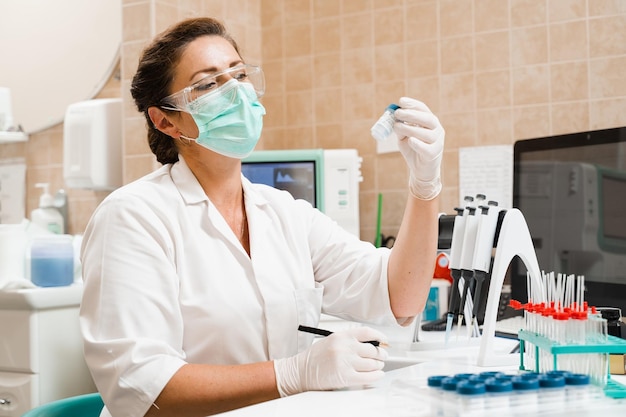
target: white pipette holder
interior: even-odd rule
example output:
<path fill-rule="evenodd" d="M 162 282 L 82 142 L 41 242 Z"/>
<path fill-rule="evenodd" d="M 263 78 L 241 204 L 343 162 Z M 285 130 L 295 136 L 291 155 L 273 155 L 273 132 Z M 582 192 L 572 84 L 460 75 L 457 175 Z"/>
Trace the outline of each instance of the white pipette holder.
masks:
<path fill-rule="evenodd" d="M 533 281 L 531 285 L 541 289 L 541 273 L 529 230 L 525 219 L 520 210 L 516 209 L 508 209 L 505 214 L 500 228 L 492 270 L 483 324 L 483 328 L 478 357 L 478 366 L 496 366 L 516 364 L 519 360 L 519 356 L 507 354 L 498 354 L 494 350 L 495 329 L 501 293 L 506 272 L 513 258 L 517 256 L 523 261 Z M 546 300 L 533 300 L 539 303 Z"/>

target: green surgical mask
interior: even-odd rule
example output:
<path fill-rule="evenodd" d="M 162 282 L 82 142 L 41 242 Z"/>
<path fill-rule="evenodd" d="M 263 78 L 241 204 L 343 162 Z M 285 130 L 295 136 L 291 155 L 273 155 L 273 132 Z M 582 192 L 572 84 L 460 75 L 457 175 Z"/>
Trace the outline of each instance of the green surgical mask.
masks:
<path fill-rule="evenodd" d="M 189 105 L 195 110 L 191 114 L 199 130 L 199 136 L 194 139 L 181 135 L 182 138 L 193 140 L 210 150 L 228 157 L 242 159 L 251 154 L 259 140 L 263 124 L 262 119 L 266 112 L 264 108 L 258 100 L 256 92 L 251 84 L 244 82 L 239 82 L 233 79 L 227 82 L 219 88 L 224 90 L 218 95 L 211 94 L 210 100 L 205 100 L 201 97 Z"/>

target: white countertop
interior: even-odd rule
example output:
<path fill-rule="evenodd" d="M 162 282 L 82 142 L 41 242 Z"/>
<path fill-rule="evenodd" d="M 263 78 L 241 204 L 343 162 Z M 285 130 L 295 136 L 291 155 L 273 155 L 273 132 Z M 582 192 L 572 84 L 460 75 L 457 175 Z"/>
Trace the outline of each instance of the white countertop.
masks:
<path fill-rule="evenodd" d="M 519 366 L 519 354 L 511 354 L 511 365 L 492 367 L 480 367 L 476 365 L 478 349 L 477 339 L 465 347 L 461 346 L 464 341 L 451 339 L 446 347 L 443 343 L 443 332 L 429 332 L 421 336 L 426 340 L 409 346 L 406 351 L 401 347 L 390 348 L 389 370 L 384 378 L 372 386 L 360 389 L 351 389 L 319 392 L 313 391 L 271 401 L 220 414 L 226 417 L 322 417 L 347 416 L 370 417 L 413 417 L 434 415 L 428 407 L 428 401 L 418 393 L 417 387 L 424 391 L 428 375 L 452 375 L 465 372 L 476 373 L 497 370 L 510 373 L 516 373 Z M 602 396 L 601 401 L 589 402 L 567 411 L 537 411 L 523 414 L 527 416 L 542 415 L 575 417 L 584 416 L 597 416 L 600 412 L 603 417 L 623 417 L 626 413 L 626 400 L 615 400 Z M 507 339 L 496 338 L 494 343 L 498 346 L 495 351 L 502 352 L 514 346 L 517 342 Z M 482 412 L 480 408 L 468 414 L 459 413 L 454 415 L 473 415 L 479 417 L 492 414 Z M 626 384 L 626 376 L 611 375 L 612 379 L 622 384 Z M 406 388 L 416 387 L 415 394 Z"/>
<path fill-rule="evenodd" d="M 68 286 L 50 287 L 22 288 L 20 289 L 5 289 L 0 291 L 0 310 L 39 310 L 55 308 L 62 308 L 80 305 L 82 294 L 82 283 L 76 283 Z"/>

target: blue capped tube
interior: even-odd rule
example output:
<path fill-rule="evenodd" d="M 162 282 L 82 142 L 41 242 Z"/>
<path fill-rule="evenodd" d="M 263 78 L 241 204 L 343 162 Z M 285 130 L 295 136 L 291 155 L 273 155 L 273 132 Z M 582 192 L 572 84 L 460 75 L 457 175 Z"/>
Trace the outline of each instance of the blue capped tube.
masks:
<path fill-rule="evenodd" d="M 371 133 L 372 137 L 378 141 L 384 141 L 388 138 L 393 134 L 393 127 L 395 120 L 394 113 L 396 109 L 401 108 L 395 104 L 391 104 L 386 107 L 384 112 L 377 121 L 371 128 Z"/>

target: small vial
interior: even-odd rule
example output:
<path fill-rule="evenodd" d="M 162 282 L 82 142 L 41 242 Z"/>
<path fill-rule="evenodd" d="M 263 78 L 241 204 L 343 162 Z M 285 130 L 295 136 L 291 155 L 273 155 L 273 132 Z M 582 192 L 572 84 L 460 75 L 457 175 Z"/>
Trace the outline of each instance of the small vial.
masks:
<path fill-rule="evenodd" d="M 371 129 L 371 136 L 378 141 L 384 141 L 393 134 L 393 125 L 395 122 L 394 111 L 400 107 L 395 104 L 391 104 L 387 106 L 384 112 Z"/>

